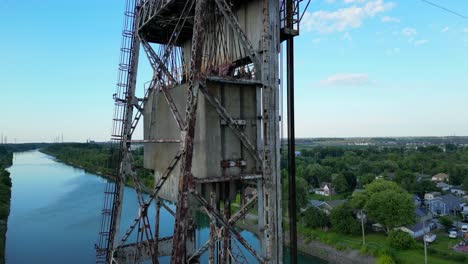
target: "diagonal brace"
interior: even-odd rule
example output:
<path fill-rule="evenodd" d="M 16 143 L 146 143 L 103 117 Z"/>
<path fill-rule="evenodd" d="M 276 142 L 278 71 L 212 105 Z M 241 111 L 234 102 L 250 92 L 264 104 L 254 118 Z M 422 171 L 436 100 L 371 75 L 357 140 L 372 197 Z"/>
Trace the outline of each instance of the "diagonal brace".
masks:
<path fill-rule="evenodd" d="M 245 216 L 253 207 L 257 201 L 258 196 L 256 193 L 244 206 L 240 208 L 238 212 L 237 212 L 229 219 L 228 223 L 231 225 L 235 224 L 237 221 L 245 217 Z"/>
<path fill-rule="evenodd" d="M 247 49 L 248 55 L 251 60 L 258 69 L 261 65 L 258 53 L 254 49 L 253 45 L 251 43 L 248 39 L 240 25 L 236 17 L 232 12 L 230 7 L 225 0 L 215 0 L 216 3 L 220 11 L 222 12 L 231 28 L 237 33 L 239 38 L 242 45 Z"/>
<path fill-rule="evenodd" d="M 147 56 L 151 63 L 150 63 L 154 71 L 157 72 L 158 76 L 162 71 L 170 81 L 176 84 L 177 82 L 176 80 L 169 71 L 162 60 L 159 57 L 154 50 L 145 39 L 141 39 L 141 42 L 147 55 Z"/>
<path fill-rule="evenodd" d="M 215 218 L 218 223 L 219 223 L 231 233 L 249 252 L 251 254 L 260 262 L 258 263 L 265 263 L 265 259 L 259 255 L 257 251 L 253 249 L 253 248 L 242 236 L 239 232 L 238 232 L 227 222 L 225 220 L 222 216 L 220 216 L 216 209 L 209 205 L 207 201 L 194 190 L 191 190 L 192 195 L 196 198 L 205 209 L 210 216 Z"/>

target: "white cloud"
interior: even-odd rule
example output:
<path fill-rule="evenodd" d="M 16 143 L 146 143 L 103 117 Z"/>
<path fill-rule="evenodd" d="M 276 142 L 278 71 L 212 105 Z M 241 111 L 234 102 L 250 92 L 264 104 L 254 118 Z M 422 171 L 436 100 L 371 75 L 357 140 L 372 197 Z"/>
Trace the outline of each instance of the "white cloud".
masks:
<path fill-rule="evenodd" d="M 382 17 L 381 21 L 385 23 L 399 23 L 400 21 L 400 19 L 398 18 L 387 16 L 383 16 L 385 17 Z"/>
<path fill-rule="evenodd" d="M 416 46 L 420 46 L 425 44 L 429 41 L 428 40 L 422 39 L 423 40 L 418 40 L 414 41 L 414 45 Z"/>
<path fill-rule="evenodd" d="M 468 33 L 468 28 L 464 28 L 464 33 Z"/>
<path fill-rule="evenodd" d="M 364 85 L 368 83 L 369 79 L 367 74 L 357 73 L 339 73 L 332 75 L 321 81 L 320 80 L 320 84 L 328 86 L 357 86 Z"/>
<path fill-rule="evenodd" d="M 442 29 L 441 32 L 444 33 L 448 31 L 449 29 L 449 27 L 446 27 Z"/>
<path fill-rule="evenodd" d="M 313 13 L 306 12 L 301 22 L 301 27 L 306 31 L 315 31 L 321 33 L 343 32 L 349 29 L 360 27 L 365 19 L 369 17 L 373 17 L 378 14 L 392 9 L 395 5 L 391 2 L 384 2 L 384 0 L 367 1 L 364 5 L 358 6 L 353 6 L 336 10 L 337 11 L 328 11 L 320 10 Z"/>
<path fill-rule="evenodd" d="M 410 37 L 414 37 L 417 33 L 416 29 L 407 27 L 403 29 L 401 33 L 405 36 Z"/>

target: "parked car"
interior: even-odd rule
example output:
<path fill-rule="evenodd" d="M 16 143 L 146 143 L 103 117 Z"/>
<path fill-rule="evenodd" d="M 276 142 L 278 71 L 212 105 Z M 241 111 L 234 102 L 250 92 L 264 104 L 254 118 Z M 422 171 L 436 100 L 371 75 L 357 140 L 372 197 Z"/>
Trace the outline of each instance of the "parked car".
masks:
<path fill-rule="evenodd" d="M 431 243 L 435 241 L 436 239 L 436 235 L 434 234 L 426 234 L 424 237 L 424 241 L 427 243 Z"/>
<path fill-rule="evenodd" d="M 462 225 L 461 227 L 461 231 L 464 233 L 468 232 L 468 225 Z"/>
<path fill-rule="evenodd" d="M 449 233 L 448 237 L 449 236 L 451 238 L 457 238 L 458 236 L 458 232 L 455 230 L 450 230 Z"/>

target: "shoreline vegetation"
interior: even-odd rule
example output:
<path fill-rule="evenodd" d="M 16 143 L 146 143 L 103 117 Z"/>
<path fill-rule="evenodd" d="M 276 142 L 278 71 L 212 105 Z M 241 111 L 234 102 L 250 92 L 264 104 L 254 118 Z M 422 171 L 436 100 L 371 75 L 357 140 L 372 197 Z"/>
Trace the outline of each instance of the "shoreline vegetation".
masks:
<path fill-rule="evenodd" d="M 6 168 L 12 165 L 13 153 L 6 148 L 0 145 L 0 263 L 5 263 L 5 255 L 6 235 L 8 218 L 10 210 L 11 188 L 12 185 L 10 175 Z"/>
<path fill-rule="evenodd" d="M 387 146 L 387 143 L 373 146 L 319 146 L 304 144 L 297 144 L 296 163 L 297 172 L 296 176 L 298 215 L 298 244 L 300 252 L 336 263 L 353 263 L 356 259 L 363 263 L 409 263 L 425 261 L 421 242 L 411 238 L 403 247 L 396 243 L 402 234 L 389 231 L 400 226 L 410 225 L 416 220 L 413 207 L 401 206 L 412 203 L 413 196 L 423 197 L 425 193 L 439 190 L 430 176 L 443 172 L 451 176 L 448 183 L 468 189 L 468 180 L 465 176 L 468 172 L 468 147 L 459 144 L 434 142 L 429 139 L 407 145 Z M 116 165 L 116 150 L 112 150 L 108 144 L 83 144 L 75 143 L 51 145 L 42 151 L 72 166 L 77 166 L 88 171 L 102 175 L 107 173 L 111 174 Z M 438 240 L 428 247 L 428 258 L 431 263 L 439 264 L 462 262 L 466 260 L 468 256 L 449 250 L 452 243 L 443 231 L 438 236 Z M 143 148 L 134 150 L 133 156 L 137 173 L 145 186 L 150 187 L 154 184 L 151 172 L 143 168 Z M 281 175 L 283 179 L 283 213 L 287 212 L 288 189 L 287 182 L 287 156 L 283 153 L 281 159 Z M 354 212 L 359 209 L 367 211 L 371 223 L 365 225 L 366 243 L 362 243 L 361 224 Z M 311 201 L 332 201 L 344 203 L 330 211 L 326 212 L 313 205 Z M 334 189 L 332 196 L 321 196 L 317 192 L 324 183 L 330 184 Z M 379 222 L 383 224 L 387 232 L 373 232 L 370 224 Z M 248 216 L 248 221 L 256 221 L 254 212 Z M 392 201 L 399 206 L 391 206 L 385 201 Z M 401 240 L 406 242 L 409 235 L 404 235 Z M 286 219 L 283 223 L 286 231 L 288 224 Z M 383 187 L 385 191 L 377 191 Z"/>

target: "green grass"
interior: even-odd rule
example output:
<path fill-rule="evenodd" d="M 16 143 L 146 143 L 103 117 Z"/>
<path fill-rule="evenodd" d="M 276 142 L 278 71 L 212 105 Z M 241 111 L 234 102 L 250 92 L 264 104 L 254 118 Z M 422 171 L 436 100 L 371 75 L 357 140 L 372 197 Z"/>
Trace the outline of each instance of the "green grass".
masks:
<path fill-rule="evenodd" d="M 417 246 L 415 249 L 403 250 L 396 250 L 390 247 L 387 241 L 385 233 L 368 233 L 365 238 L 366 240 L 366 248 L 364 249 L 362 245 L 362 236 L 343 235 L 332 231 L 314 230 L 299 226 L 297 232 L 307 240 L 317 240 L 341 250 L 348 249 L 358 250 L 362 253 L 378 257 L 383 254 L 388 254 L 395 258 L 398 263 L 405 264 L 424 263 L 424 250 L 421 242 L 417 242 Z M 462 260 L 455 259 L 458 257 L 466 257 L 468 260 L 468 255 L 452 251 L 451 246 L 455 244 L 459 240 L 451 239 L 442 231 L 437 234 L 437 240 L 428 246 L 428 263 L 435 264 L 466 263 Z"/>

